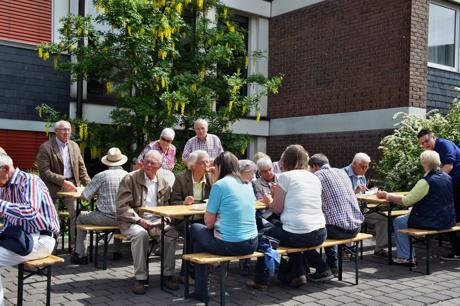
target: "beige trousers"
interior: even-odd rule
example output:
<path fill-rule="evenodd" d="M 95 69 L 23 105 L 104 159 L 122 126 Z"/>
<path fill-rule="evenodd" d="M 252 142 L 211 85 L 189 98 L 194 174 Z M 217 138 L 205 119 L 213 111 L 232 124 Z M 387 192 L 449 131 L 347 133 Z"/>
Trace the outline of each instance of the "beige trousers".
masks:
<path fill-rule="evenodd" d="M 366 215 L 366 220 L 369 224 L 373 224 L 375 228 L 375 236 L 376 240 L 375 251 L 376 252 L 380 251 L 382 249 L 386 249 L 388 244 L 388 226 L 387 219 L 383 216 L 376 213 L 371 213 Z"/>

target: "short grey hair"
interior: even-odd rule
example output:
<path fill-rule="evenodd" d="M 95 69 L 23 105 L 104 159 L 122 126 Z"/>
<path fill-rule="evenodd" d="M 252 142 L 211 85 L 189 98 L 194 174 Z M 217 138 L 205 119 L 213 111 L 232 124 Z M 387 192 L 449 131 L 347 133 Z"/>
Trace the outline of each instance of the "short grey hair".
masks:
<path fill-rule="evenodd" d="M 245 159 L 243 160 L 239 160 L 239 172 L 246 172 L 250 171 L 253 173 L 255 173 L 257 169 L 257 167 L 255 163 L 251 160 Z"/>
<path fill-rule="evenodd" d="M 67 125 L 71 126 L 70 122 L 69 122 L 65 120 L 61 120 L 57 121 L 54 125 L 54 129 L 57 129 L 66 124 L 69 124 Z"/>
<path fill-rule="evenodd" d="M 440 156 L 439 155 L 436 151 L 431 150 L 427 150 L 423 152 L 422 152 L 420 156 L 420 159 L 421 163 L 426 165 L 430 170 L 438 168 L 441 166 Z"/>
<path fill-rule="evenodd" d="M 13 164 L 13 161 L 10 156 L 6 155 L 8 154 L 0 153 L 0 167 L 4 166 L 5 165 L 11 166 L 12 168 Z"/>
<path fill-rule="evenodd" d="M 194 124 L 194 128 L 196 128 L 196 126 L 200 123 L 204 124 L 207 128 L 208 126 L 208 121 L 202 118 L 198 118 L 200 119 L 195 120 Z"/>
<path fill-rule="evenodd" d="M 322 153 L 318 153 L 316 154 L 315 154 L 310 158 L 308 163 L 310 167 L 314 166 L 318 166 L 321 167 L 327 164 L 329 164 L 329 161 L 326 155 Z"/>
<path fill-rule="evenodd" d="M 197 150 L 190 153 L 188 160 L 187 166 L 190 171 L 194 165 L 198 162 L 204 160 L 202 159 L 208 158 L 209 160 L 209 155 L 206 151 L 202 150 Z"/>
<path fill-rule="evenodd" d="M 358 153 L 356 153 L 352 161 L 353 164 L 355 164 L 363 162 L 369 163 L 371 162 L 371 158 L 366 153 L 360 152 Z"/>
<path fill-rule="evenodd" d="M 163 157 L 158 151 L 154 150 L 149 150 L 144 156 L 144 160 L 148 157 L 150 157 L 160 162 L 161 164 L 163 161 Z"/>
<path fill-rule="evenodd" d="M 265 156 L 260 158 L 257 160 L 257 167 L 259 171 L 261 171 L 265 170 L 269 168 L 273 168 L 273 163 L 269 156 Z"/>
<path fill-rule="evenodd" d="M 174 130 L 171 128 L 164 128 L 161 133 L 160 136 L 160 137 L 164 137 L 171 140 L 171 141 L 174 140 L 175 134 Z"/>

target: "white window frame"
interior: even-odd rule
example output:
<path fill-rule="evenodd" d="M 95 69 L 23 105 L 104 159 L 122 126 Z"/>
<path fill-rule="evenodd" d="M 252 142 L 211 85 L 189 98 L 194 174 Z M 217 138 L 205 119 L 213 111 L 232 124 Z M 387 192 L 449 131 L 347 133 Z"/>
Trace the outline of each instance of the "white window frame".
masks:
<path fill-rule="evenodd" d="M 454 67 L 444 65 L 436 63 L 430 62 L 428 60 L 428 45 L 427 48 L 427 59 L 428 67 L 431 67 L 443 70 L 454 72 L 460 72 L 459 65 L 460 60 L 459 55 L 460 55 L 459 51 L 460 47 L 460 34 L 459 36 L 460 28 L 460 6 L 449 3 L 444 1 L 430 0 L 429 3 L 430 4 L 438 5 L 446 8 L 455 10 L 456 14 L 455 15 L 455 48 L 454 63 Z M 427 36 L 427 43 L 428 41 L 429 30 Z"/>

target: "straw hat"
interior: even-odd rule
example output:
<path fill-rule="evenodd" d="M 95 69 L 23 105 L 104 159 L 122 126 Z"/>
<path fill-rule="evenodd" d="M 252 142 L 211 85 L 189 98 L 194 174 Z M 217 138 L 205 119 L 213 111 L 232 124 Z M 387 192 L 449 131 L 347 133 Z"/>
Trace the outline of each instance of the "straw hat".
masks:
<path fill-rule="evenodd" d="M 127 161 L 127 156 L 123 155 L 120 150 L 119 148 L 113 147 L 108 150 L 107 155 L 101 158 L 101 162 L 106 165 L 109 166 L 120 166 L 126 163 Z"/>

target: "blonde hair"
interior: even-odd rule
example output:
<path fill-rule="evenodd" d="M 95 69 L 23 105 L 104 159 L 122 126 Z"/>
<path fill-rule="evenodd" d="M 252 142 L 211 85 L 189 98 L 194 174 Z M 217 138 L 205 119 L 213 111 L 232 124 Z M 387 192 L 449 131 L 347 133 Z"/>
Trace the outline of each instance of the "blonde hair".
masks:
<path fill-rule="evenodd" d="M 431 170 L 437 168 L 439 168 L 441 165 L 440 157 L 438 153 L 435 151 L 431 150 L 427 150 L 423 152 L 422 152 L 420 156 L 420 160 L 422 164 L 429 168 Z"/>

